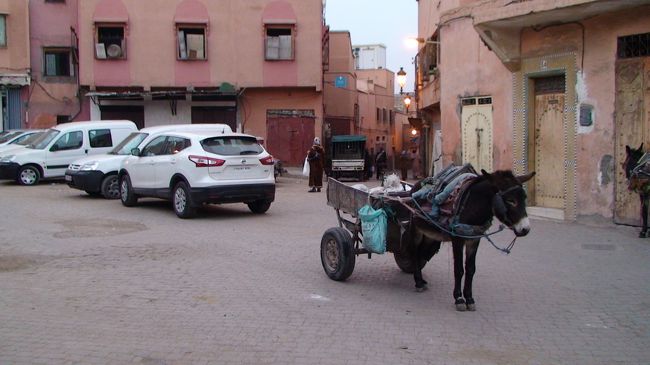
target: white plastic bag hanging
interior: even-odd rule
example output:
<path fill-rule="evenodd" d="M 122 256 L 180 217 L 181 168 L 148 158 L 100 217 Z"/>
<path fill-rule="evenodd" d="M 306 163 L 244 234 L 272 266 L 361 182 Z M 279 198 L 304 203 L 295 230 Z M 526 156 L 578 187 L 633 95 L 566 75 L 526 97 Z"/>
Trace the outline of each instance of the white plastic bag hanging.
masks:
<path fill-rule="evenodd" d="M 302 172 L 303 176 L 309 176 L 310 172 L 309 163 L 306 157 L 304 163 L 303 167 L 303 171 Z"/>

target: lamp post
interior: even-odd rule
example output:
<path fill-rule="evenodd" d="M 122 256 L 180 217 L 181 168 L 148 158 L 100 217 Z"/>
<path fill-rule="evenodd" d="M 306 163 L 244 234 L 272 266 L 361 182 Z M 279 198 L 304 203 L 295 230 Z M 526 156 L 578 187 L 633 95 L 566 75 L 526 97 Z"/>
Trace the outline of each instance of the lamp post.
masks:
<path fill-rule="evenodd" d="M 407 114 L 408 114 L 410 105 L 411 105 L 411 99 L 409 95 L 407 93 L 403 100 L 403 102 L 405 106 Z"/>
<path fill-rule="evenodd" d="M 400 67 L 400 69 L 397 73 L 397 80 L 398 84 L 400 87 L 400 94 L 403 94 L 403 88 L 406 84 L 406 73 L 403 69 L 403 67 Z"/>

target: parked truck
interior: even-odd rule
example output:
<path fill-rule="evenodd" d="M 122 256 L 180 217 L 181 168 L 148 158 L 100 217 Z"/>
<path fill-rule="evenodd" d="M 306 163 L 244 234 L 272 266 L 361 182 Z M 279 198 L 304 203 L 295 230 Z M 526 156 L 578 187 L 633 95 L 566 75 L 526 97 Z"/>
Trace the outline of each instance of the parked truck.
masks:
<path fill-rule="evenodd" d="M 363 181 L 365 173 L 365 147 L 366 137 L 361 135 L 337 135 L 332 137 L 331 144 L 331 176 L 337 179 L 342 178 L 354 178 Z"/>

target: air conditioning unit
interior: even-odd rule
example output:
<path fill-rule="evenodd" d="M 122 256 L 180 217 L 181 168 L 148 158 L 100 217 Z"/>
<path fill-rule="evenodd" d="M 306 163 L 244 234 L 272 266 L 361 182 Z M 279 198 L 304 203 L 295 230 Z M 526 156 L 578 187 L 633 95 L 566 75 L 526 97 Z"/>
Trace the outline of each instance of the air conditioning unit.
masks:
<path fill-rule="evenodd" d="M 106 52 L 108 58 L 118 58 L 122 57 L 122 50 L 120 46 L 116 44 L 112 44 L 107 47 Z"/>

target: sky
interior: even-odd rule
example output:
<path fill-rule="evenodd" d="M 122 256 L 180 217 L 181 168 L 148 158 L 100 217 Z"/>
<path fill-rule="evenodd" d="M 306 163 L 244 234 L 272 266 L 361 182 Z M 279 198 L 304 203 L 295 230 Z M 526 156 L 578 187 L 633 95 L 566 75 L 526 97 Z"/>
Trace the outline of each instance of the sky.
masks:
<path fill-rule="evenodd" d="M 413 91 L 414 70 L 413 59 L 417 53 L 417 49 L 408 47 L 405 43 L 406 38 L 417 36 L 417 0 L 326 0 L 325 11 L 325 17 L 326 23 L 332 31 L 349 31 L 352 39 L 352 44 L 385 44 L 387 68 L 396 73 L 402 66 L 407 73 L 407 83 L 403 91 Z M 396 92 L 400 92 L 396 82 Z"/>

